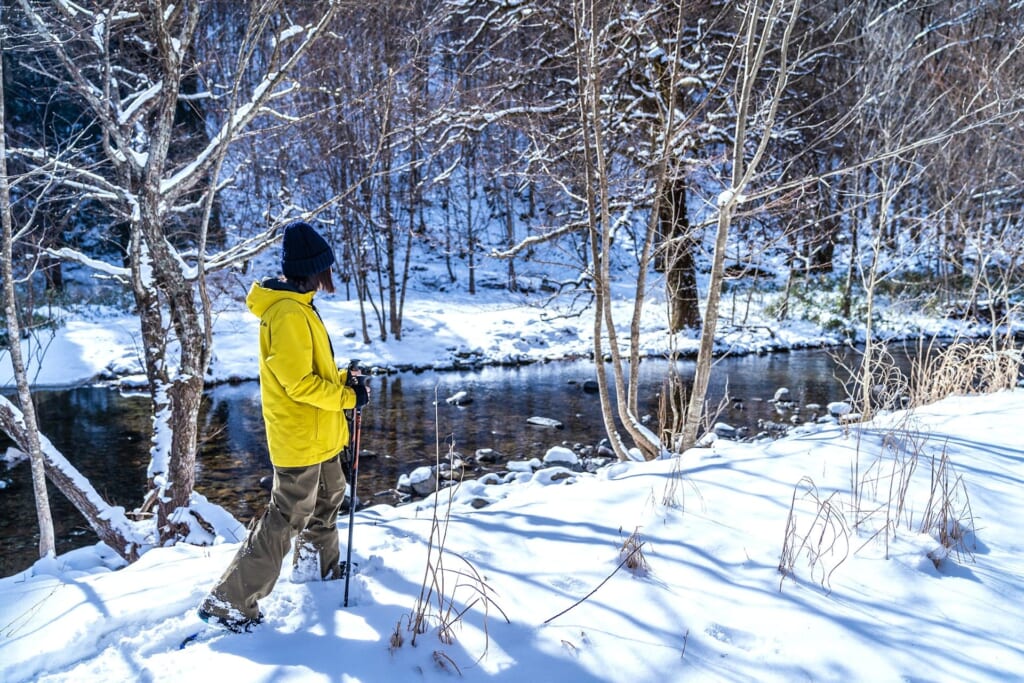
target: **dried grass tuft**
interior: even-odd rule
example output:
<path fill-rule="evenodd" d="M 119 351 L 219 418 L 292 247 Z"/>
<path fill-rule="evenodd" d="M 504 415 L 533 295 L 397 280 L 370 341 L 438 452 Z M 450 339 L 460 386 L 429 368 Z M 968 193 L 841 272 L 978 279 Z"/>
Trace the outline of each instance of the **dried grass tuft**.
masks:
<path fill-rule="evenodd" d="M 644 542 L 637 527 L 623 543 L 620 548 L 620 559 L 626 568 L 630 570 L 634 575 L 643 576 L 648 575 L 650 568 L 647 559 L 643 551 Z"/>

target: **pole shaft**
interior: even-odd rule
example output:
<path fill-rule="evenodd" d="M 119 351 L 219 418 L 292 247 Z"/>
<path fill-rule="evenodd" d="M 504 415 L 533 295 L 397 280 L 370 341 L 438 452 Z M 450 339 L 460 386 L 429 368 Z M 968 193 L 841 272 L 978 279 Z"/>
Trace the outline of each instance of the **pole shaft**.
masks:
<path fill-rule="evenodd" d="M 348 607 L 349 595 L 349 582 L 352 571 L 352 564 L 351 560 L 353 537 L 354 515 L 356 500 L 361 428 L 361 408 L 356 408 L 354 418 L 354 434 L 353 443 L 354 455 L 352 460 L 349 513 L 347 555 L 345 569 L 344 607 Z"/>

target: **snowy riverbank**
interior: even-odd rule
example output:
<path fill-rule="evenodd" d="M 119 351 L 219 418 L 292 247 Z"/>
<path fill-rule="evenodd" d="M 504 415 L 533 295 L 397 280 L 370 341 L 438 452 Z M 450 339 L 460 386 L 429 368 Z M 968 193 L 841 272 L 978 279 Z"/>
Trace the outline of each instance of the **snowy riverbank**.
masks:
<path fill-rule="evenodd" d="M 341 607 L 341 583 L 292 583 L 287 563 L 275 592 L 261 604 L 268 620 L 251 634 L 230 635 L 204 630 L 193 610 L 237 547 L 235 538 L 212 547 L 180 546 L 154 550 L 123 570 L 103 546 L 82 549 L 0 581 L 0 654 L 4 681 L 186 681 L 220 677 L 315 681 L 449 680 L 456 670 L 467 681 L 558 680 L 591 681 L 1006 681 L 1024 670 L 1024 625 L 1017 612 L 1024 598 L 1017 521 L 1021 514 L 1024 457 L 1016 427 L 1024 418 L 1024 394 L 1020 392 L 950 399 L 913 414 L 892 414 L 864 427 L 815 426 L 775 442 L 748 445 L 721 441 L 675 460 L 619 464 L 592 475 L 526 476 L 510 487 L 467 483 L 453 495 L 442 560 L 431 554 L 431 501 L 398 508 L 379 506 L 359 512 L 354 530 L 354 552 L 359 564 L 349 608 Z M 443 567 L 445 596 L 454 599 L 456 613 L 469 606 L 447 640 L 440 638 L 437 606 L 415 645 L 407 622 L 421 589 L 428 556 Z M 945 556 L 937 531 L 927 528 L 932 470 L 946 461 L 951 493 L 948 521 L 964 541 Z M 646 566 L 617 569 L 634 530 Z M 907 478 L 903 513 L 885 505 L 892 485 Z M 851 465 L 861 464 L 860 493 L 851 492 Z M 199 639 L 179 650 L 182 639 L 198 631 Z M 489 503 L 477 510 L 472 502 L 483 496 Z M 447 493 L 438 512 L 448 514 Z"/>

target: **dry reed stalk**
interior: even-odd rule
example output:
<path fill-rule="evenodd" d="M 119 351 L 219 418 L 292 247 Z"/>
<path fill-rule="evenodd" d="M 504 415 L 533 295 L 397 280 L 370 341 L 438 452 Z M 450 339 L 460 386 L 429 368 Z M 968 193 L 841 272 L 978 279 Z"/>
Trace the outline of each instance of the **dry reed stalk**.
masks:
<path fill-rule="evenodd" d="M 823 500 L 819 494 L 816 486 L 810 478 L 805 475 L 794 489 L 784 537 L 783 547 L 778 568 L 782 576 L 780 580 L 780 592 L 786 576 L 795 576 L 796 561 L 802 555 L 806 555 L 811 578 L 819 574 L 818 582 L 827 592 L 831 592 L 830 580 L 832 575 L 850 555 L 849 531 L 840 506 L 835 503 L 838 495 L 835 491 Z M 805 532 L 801 534 L 797 525 L 797 498 L 813 501 L 815 513 Z M 802 486 L 803 494 L 798 496 Z"/>

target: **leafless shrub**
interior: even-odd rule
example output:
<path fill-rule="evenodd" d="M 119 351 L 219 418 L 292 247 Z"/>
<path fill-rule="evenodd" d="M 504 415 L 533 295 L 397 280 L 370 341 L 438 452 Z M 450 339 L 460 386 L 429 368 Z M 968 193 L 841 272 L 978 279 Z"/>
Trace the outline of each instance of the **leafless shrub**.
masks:
<path fill-rule="evenodd" d="M 856 527 L 884 513 L 884 521 L 868 541 L 884 535 L 885 555 L 889 556 L 890 539 L 895 537 L 900 526 L 933 536 L 940 544 L 927 555 L 938 566 L 953 551 L 961 558 L 965 556 L 973 558 L 973 537 L 974 522 L 965 482 L 961 476 L 955 474 L 946 448 L 938 456 L 925 454 L 931 438 L 909 411 L 899 422 L 881 436 L 882 453 L 863 471 L 863 475 L 855 488 L 857 493 L 852 508 Z M 930 483 L 928 499 L 922 517 L 915 523 L 910 496 L 913 482 L 923 460 L 930 463 Z"/>
<path fill-rule="evenodd" d="M 431 625 L 436 625 L 438 639 L 447 646 L 455 641 L 455 629 L 469 610 L 478 605 L 482 607 L 484 614 L 484 633 L 487 638 L 487 622 L 491 608 L 496 609 L 508 623 L 508 618 L 494 600 L 492 590 L 483 577 L 468 559 L 448 549 L 446 544 L 453 500 L 459 484 L 436 491 L 433 497 L 431 527 L 423 578 L 420 592 L 408 618 L 407 629 L 411 634 L 411 644 L 415 646 L 420 635 L 429 632 Z M 435 653 L 435 660 L 440 668 L 446 668 L 445 661 L 458 670 L 451 658 L 441 653 Z M 456 568 L 446 567 L 445 562 L 448 556 L 458 559 L 460 566 Z M 440 438 L 437 434 L 436 471 L 440 473 Z M 454 459 L 454 442 L 449 447 L 449 458 Z M 440 499 L 447 491 L 447 500 L 443 505 Z M 480 658 L 486 656 L 487 648 L 486 644 Z M 438 403 L 435 399 L 435 410 Z"/>
<path fill-rule="evenodd" d="M 1017 383 L 1022 363 L 1021 352 L 1013 347 L 1013 339 L 998 339 L 984 343 L 959 342 L 939 350 L 921 347 L 912 367 L 913 387 L 912 405 L 919 406 L 933 403 L 952 395 L 984 394 L 1014 387 Z"/>
<path fill-rule="evenodd" d="M 827 591 L 831 591 L 830 580 L 833 573 L 849 557 L 849 531 L 840 506 L 836 501 L 838 494 L 834 492 L 825 498 L 821 497 L 811 478 L 803 477 L 794 489 L 778 569 L 782 576 L 780 580 L 780 592 L 786 575 L 795 577 L 797 560 L 805 555 L 811 579 L 816 581 Z M 806 529 L 798 526 L 798 503 L 802 501 L 809 501 L 813 513 Z"/>
<path fill-rule="evenodd" d="M 908 516 L 907 498 L 913 477 L 928 439 L 919 429 L 905 429 L 888 434 L 883 440 L 883 447 L 891 454 L 891 465 L 888 494 L 886 498 L 886 555 L 888 559 L 890 531 L 893 536 L 900 523 L 906 519 L 909 527 L 911 521 Z"/>
<path fill-rule="evenodd" d="M 884 344 L 873 342 L 862 351 L 857 352 L 852 361 L 837 354 L 833 355 L 836 366 L 836 377 L 843 384 L 848 398 L 856 413 L 867 419 L 879 410 L 889 410 L 906 407 L 910 390 L 910 380 L 900 369 L 892 354 Z"/>
<path fill-rule="evenodd" d="M 939 542 L 940 546 L 927 554 L 937 568 L 950 552 L 955 552 L 961 561 L 965 555 L 973 560 L 974 554 L 974 520 L 969 497 L 962 477 L 954 473 L 947 451 L 944 447 L 940 456 L 931 458 L 931 483 L 929 499 L 925 507 L 920 526 L 921 532 L 930 534 Z"/>
<path fill-rule="evenodd" d="M 876 407 L 898 407 L 905 403 L 910 409 L 939 401 L 951 395 L 989 393 L 1014 387 L 1017 383 L 1022 364 L 1021 353 L 1013 347 L 1013 340 L 994 337 L 985 342 L 957 342 L 941 349 L 932 345 L 920 346 L 911 366 L 909 383 L 894 369 L 890 354 L 876 349 L 873 355 L 873 371 L 851 372 L 855 382 L 870 381 L 876 386 L 872 392 L 850 391 L 851 395 L 872 396 Z M 909 409 L 882 437 L 882 453 L 866 465 L 862 462 L 859 444 L 851 467 L 851 508 L 855 527 L 884 512 L 884 524 L 872 538 L 884 533 L 887 558 L 890 540 L 901 526 L 915 528 L 909 497 L 913 480 L 930 439 Z M 947 451 L 943 449 L 941 456 L 932 456 L 929 498 L 916 528 L 935 537 L 940 545 L 928 555 L 937 566 L 952 552 L 973 557 L 969 543 L 973 536 L 973 517 L 964 479 L 953 473 Z"/>
<path fill-rule="evenodd" d="M 479 604 L 484 608 L 486 634 L 486 620 L 492 607 L 498 610 L 508 623 L 507 617 L 493 599 L 493 592 L 482 576 L 468 559 L 445 547 L 450 519 L 451 506 L 457 486 L 447 488 L 448 500 L 441 513 L 437 498 L 442 494 L 441 490 L 435 494 L 431 531 L 421 591 L 410 615 L 408 629 L 412 634 L 411 643 L 415 645 L 419 635 L 427 632 L 432 624 L 436 624 L 438 638 L 446 645 L 455 641 L 455 628 L 470 609 Z M 459 560 L 462 566 L 455 568 L 447 567 L 445 563 L 449 556 Z"/>
<path fill-rule="evenodd" d="M 855 413 L 865 420 L 879 410 L 890 410 L 905 407 L 909 400 L 910 384 L 908 379 L 898 366 L 888 348 L 876 342 L 870 344 L 852 362 L 838 355 L 834 357 L 837 366 L 836 377 L 844 384 L 849 402 L 854 406 Z M 858 527 L 881 510 L 891 508 L 887 503 L 868 507 L 867 500 L 877 500 L 879 491 L 886 479 L 880 457 L 863 463 L 860 444 L 861 432 L 856 433 L 858 441 L 854 456 L 850 464 L 850 507 L 853 517 L 853 526 Z M 907 468 L 903 467 L 894 474 L 902 480 Z"/>
<path fill-rule="evenodd" d="M 683 379 L 675 363 L 670 363 L 667 374 L 662 383 L 662 388 L 658 398 L 658 423 L 662 447 L 676 453 L 681 452 L 684 448 L 683 430 L 686 422 L 685 413 L 690 399 L 688 382 Z M 722 398 L 714 408 L 702 410 L 700 421 L 700 429 L 703 434 L 709 433 L 712 426 L 725 411 L 729 404 L 728 385 Z"/>

